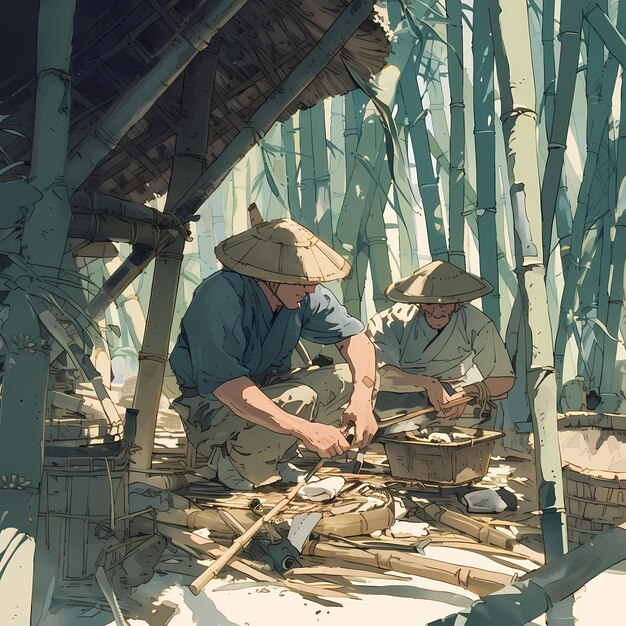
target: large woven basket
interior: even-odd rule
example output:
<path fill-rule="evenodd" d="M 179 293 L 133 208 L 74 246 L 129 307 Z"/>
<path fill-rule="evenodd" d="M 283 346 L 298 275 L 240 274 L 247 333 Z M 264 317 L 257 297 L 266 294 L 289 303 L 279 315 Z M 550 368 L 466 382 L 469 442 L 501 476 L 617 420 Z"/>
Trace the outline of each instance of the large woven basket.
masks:
<path fill-rule="evenodd" d="M 565 458 L 563 468 L 565 499 L 567 513 L 568 535 L 571 542 L 582 543 L 590 540 L 597 534 L 626 520 L 626 472 L 619 472 L 583 467 Z M 596 430 L 609 431 L 621 442 L 626 456 L 626 415 L 605 415 L 576 413 L 567 415 L 559 420 L 559 430 L 572 429 L 588 431 Z"/>

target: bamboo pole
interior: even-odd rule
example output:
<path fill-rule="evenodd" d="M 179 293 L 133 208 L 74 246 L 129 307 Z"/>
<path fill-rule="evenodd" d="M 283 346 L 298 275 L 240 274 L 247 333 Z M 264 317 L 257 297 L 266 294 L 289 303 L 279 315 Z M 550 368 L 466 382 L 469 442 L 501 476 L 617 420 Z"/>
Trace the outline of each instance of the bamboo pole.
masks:
<path fill-rule="evenodd" d="M 450 91 L 450 156 L 449 185 L 449 261 L 465 270 L 464 234 L 465 230 L 464 226 L 465 172 L 465 123 L 463 89 L 463 41 L 461 0 L 446 0 L 447 24 L 446 22 L 448 79 Z"/>
<path fill-rule="evenodd" d="M 336 234 L 337 244 L 350 263 L 354 262 L 359 252 L 359 242 L 366 230 L 371 205 L 380 190 L 386 195 L 391 181 L 390 163 L 385 164 L 385 143 L 383 129 L 375 102 L 371 101 L 367 104 L 355 153 L 359 156 L 360 163 L 352 169 L 347 183 L 346 192 L 337 223 Z M 404 68 L 409 60 L 413 45 L 412 39 L 402 22 L 396 30 L 397 40 L 394 44 L 387 64 L 377 76 L 374 84 L 370 85 L 375 99 L 393 112 L 398 83 Z M 371 165 L 367 170 L 364 161 Z"/>
<path fill-rule="evenodd" d="M 294 115 L 281 124 L 281 139 L 284 150 L 286 171 L 287 184 L 288 204 L 291 218 L 297 222 L 301 222 L 301 208 L 298 187 L 298 178 L 296 162 Z"/>
<path fill-rule="evenodd" d="M 548 146 L 548 153 L 543 176 L 543 185 L 541 190 L 543 258 L 544 264 L 548 263 L 552 239 L 552 229 L 561 179 L 568 131 L 578 67 L 583 13 L 580 0 L 572 2 L 561 2 L 559 39 L 561 43 L 560 51 L 558 77 L 552 124 Z"/>
<path fill-rule="evenodd" d="M 600 37 L 610 54 L 615 57 L 622 67 L 626 67 L 626 39 L 614 25 L 598 2 L 590 2 L 584 11 L 584 17 Z"/>
<path fill-rule="evenodd" d="M 557 384 L 561 384 L 565 357 L 565 351 L 574 319 L 577 290 L 581 277 L 581 268 L 584 238 L 588 228 L 588 212 L 591 191 L 596 172 L 601 141 L 607 125 L 611 107 L 612 94 L 617 76 L 618 65 L 615 57 L 609 56 L 604 67 L 604 75 L 601 80 L 600 94 L 594 94 L 590 87 L 588 95 L 588 125 L 587 152 L 577 206 L 573 222 L 570 246 L 570 261 L 565 269 L 565 281 L 561 301 L 558 330 L 554 346 L 555 364 L 557 372 Z M 589 55 L 588 84 L 592 85 L 594 81 L 599 81 L 602 70 L 602 44 L 597 40 L 597 50 L 590 49 Z"/>
<path fill-rule="evenodd" d="M 617 339 L 623 317 L 623 305 L 625 298 L 626 238 L 626 75 L 623 67 L 621 75 L 620 102 L 620 115 L 617 142 L 616 180 L 617 198 L 615 213 L 615 232 L 611 254 L 611 261 L 612 271 L 606 323 L 608 334 Z M 601 389 L 602 395 L 613 395 L 619 398 L 621 377 L 614 371 L 617 351 L 617 341 L 606 341 L 604 348 L 604 360 L 605 366 L 612 374 L 603 376 Z M 617 24 L 618 28 L 622 34 L 626 36 L 626 10 L 622 7 L 618 8 Z M 621 335 L 624 336 L 624 328 Z"/>
<path fill-rule="evenodd" d="M 535 91 L 530 46 L 527 8 L 525 0 L 501 0 L 491 13 L 504 134 L 507 150 L 515 231 L 515 244 L 520 290 L 525 305 L 522 314 L 522 326 L 526 334 L 526 345 L 519 348 L 527 354 L 527 389 L 533 423 L 535 446 L 535 462 L 545 550 L 547 563 L 567 552 L 567 533 L 560 454 L 558 442 L 556 403 L 556 383 L 553 365 L 552 342 L 546 291 L 542 239 L 539 179 L 536 136 Z M 571 602 L 556 607 L 550 616 L 572 623 Z"/>
<path fill-rule="evenodd" d="M 558 559 L 526 575 L 494 594 L 484 597 L 469 608 L 458 613 L 436 621 L 430 622 L 428 626 L 500 626 L 504 624 L 508 626 L 523 626 L 548 611 L 605 570 L 626 559 L 626 522 L 618 527 L 605 531 L 597 536 L 590 542 L 580 546 Z"/>
<path fill-rule="evenodd" d="M 196 56 L 205 49 L 217 33 L 245 4 L 248 0 L 214 0 L 203 2 L 193 13 L 157 55 L 154 64 L 125 91 L 116 100 L 106 112 L 87 136 L 71 151 L 68 161 L 67 172 L 68 188 L 72 191 L 80 187 L 96 168 L 103 158 L 113 150 L 124 136 L 147 112 Z"/>
<path fill-rule="evenodd" d="M 226 176 L 230 170 L 269 129 L 280 115 L 309 85 L 372 12 L 373 0 L 352 0 L 323 35 L 316 45 L 277 87 L 251 117 L 247 124 L 217 158 L 202 173 L 171 210 L 184 221 L 194 214 L 198 207 L 217 187 Z"/>
<path fill-rule="evenodd" d="M 15 533 L 20 538 L 12 551 L 1 554 L 3 569 L 0 579 L 0 594 L 5 600 L 0 607 L 1 622 L 27 624 L 31 621 L 31 594 L 38 581 L 34 579 L 33 549 L 38 540 L 39 497 L 41 488 L 42 466 L 49 361 L 49 353 L 44 347 L 44 333 L 28 293 L 33 278 L 24 274 L 19 264 L 13 263 L 2 274 L 2 278 L 13 281 L 17 288 L 9 288 L 4 302 L 9 308 L 9 318 L 3 322 L 2 331 L 7 341 L 2 387 L 2 401 L 0 409 L 0 474 L 3 484 L 0 490 L 0 529 Z M 40 0 L 37 33 L 37 85 L 31 168 L 29 178 L 30 191 L 40 196 L 25 222 L 22 237 L 21 260 L 44 279 L 55 279 L 58 275 L 65 247 L 71 211 L 65 176 L 70 116 L 71 86 L 70 62 L 75 6 L 72 0 L 60 4 L 52 0 Z M 7 590 L 7 584 L 14 588 L 12 593 Z M 31 204 L 25 196 L 21 202 Z"/>
<path fill-rule="evenodd" d="M 472 36 L 474 100 L 474 137 L 476 156 L 476 208 L 481 276 L 490 282 L 494 288 L 492 292 L 482 298 L 482 308 L 484 313 L 493 320 L 497 328 L 501 329 L 500 300 L 496 221 L 496 192 L 494 74 L 494 64 L 493 47 L 488 5 L 484 2 L 477 2 L 474 7 L 474 14 Z"/>
<path fill-rule="evenodd" d="M 299 128 L 301 163 L 302 224 L 317 235 L 328 244 L 332 246 L 333 242 L 333 235 L 330 190 L 330 178 L 327 153 L 324 102 L 320 101 L 314 107 L 301 111 L 299 115 Z"/>
<path fill-rule="evenodd" d="M 303 554 L 324 558 L 338 558 L 346 562 L 372 566 L 383 570 L 419 576 L 461 587 L 480 596 L 492 593 L 513 582 L 514 576 L 507 574 L 435 560 L 415 554 L 385 549 L 366 549 L 340 547 L 331 543 L 318 541 L 312 541 L 304 545 Z"/>
<path fill-rule="evenodd" d="M 180 236 L 158 254 L 155 263 L 150 301 L 146 318 L 146 327 L 139 356 L 139 370 L 132 408 L 138 410 L 137 434 L 134 442 L 140 447 L 132 456 L 137 470 L 151 469 L 154 436 L 175 309 L 185 242 Z M 172 172 L 164 213 L 170 213 L 172 207 L 188 187 L 201 173 L 206 156 L 213 85 L 217 63 L 217 50 L 206 50 L 185 71 Z"/>
<path fill-rule="evenodd" d="M 422 94 L 417 83 L 415 66 L 412 62 L 402 75 L 401 82 L 402 93 L 405 100 L 409 122 L 409 135 L 411 139 L 417 174 L 418 187 L 424 210 L 430 253 L 433 260 L 448 260 L 448 251 L 443 222 L 442 205 L 439 192 L 439 183 L 432 164 L 431 150 L 426 123 L 426 113 L 423 106 Z"/>

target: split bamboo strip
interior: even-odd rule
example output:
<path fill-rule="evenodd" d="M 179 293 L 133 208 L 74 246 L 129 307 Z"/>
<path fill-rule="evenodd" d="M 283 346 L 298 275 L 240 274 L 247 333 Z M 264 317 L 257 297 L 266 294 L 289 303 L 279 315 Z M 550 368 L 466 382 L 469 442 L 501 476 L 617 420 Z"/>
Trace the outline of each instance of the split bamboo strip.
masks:
<path fill-rule="evenodd" d="M 452 564 L 404 552 L 398 552 L 391 550 L 384 550 L 349 548 L 340 547 L 330 543 L 315 541 L 311 541 L 304 545 L 303 554 L 327 558 L 336 558 L 351 563 L 374 566 L 386 571 L 398 572 L 422 577 L 443 582 L 464 588 L 471 592 L 481 596 L 492 593 L 513 582 L 515 577 L 507 574 L 492 572 L 482 569 Z"/>

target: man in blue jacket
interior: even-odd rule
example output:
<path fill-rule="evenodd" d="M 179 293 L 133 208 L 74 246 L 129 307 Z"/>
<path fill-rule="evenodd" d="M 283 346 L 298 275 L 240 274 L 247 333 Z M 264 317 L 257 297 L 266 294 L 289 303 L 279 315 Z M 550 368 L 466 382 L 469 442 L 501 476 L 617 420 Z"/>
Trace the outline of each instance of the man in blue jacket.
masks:
<path fill-rule="evenodd" d="M 169 360 L 183 394 L 173 404 L 183 419 L 189 442 L 205 457 L 221 482 L 234 489 L 247 490 L 279 479 L 297 481 L 296 468 L 290 464 L 300 443 L 324 459 L 347 452 L 349 445 L 339 427 L 355 423 L 355 446 L 365 447 L 378 429 L 371 406 L 376 372 L 374 349 L 360 321 L 352 317 L 322 283 L 345 277 L 351 268 L 341 256 L 305 228 L 286 218 L 260 224 L 221 243 L 215 251 L 224 268 L 200 284 L 182 321 L 180 336 Z M 291 354 L 301 337 L 322 344 L 335 344 L 347 363 L 332 367 L 291 370 Z"/>

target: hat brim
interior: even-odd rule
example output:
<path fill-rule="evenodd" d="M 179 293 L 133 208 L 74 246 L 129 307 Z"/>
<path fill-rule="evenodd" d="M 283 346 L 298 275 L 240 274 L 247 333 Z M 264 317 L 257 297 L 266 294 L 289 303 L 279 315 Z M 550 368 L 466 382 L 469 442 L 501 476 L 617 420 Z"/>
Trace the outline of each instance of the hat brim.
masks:
<path fill-rule="evenodd" d="M 482 286 L 469 292 L 446 296 L 408 295 L 398 288 L 404 281 L 404 279 L 393 283 L 386 289 L 385 294 L 388 299 L 395 302 L 406 303 L 423 303 L 454 304 L 468 302 L 486 295 L 493 291 L 493 287 L 485 281 L 481 280 Z"/>

